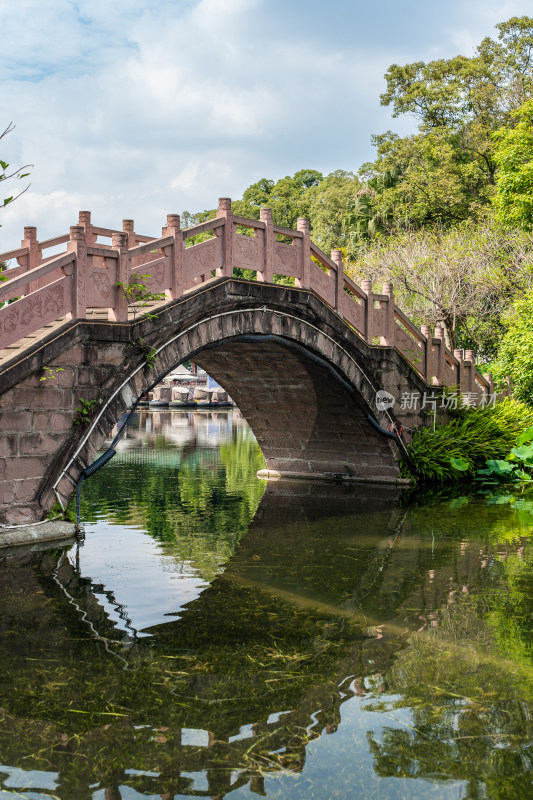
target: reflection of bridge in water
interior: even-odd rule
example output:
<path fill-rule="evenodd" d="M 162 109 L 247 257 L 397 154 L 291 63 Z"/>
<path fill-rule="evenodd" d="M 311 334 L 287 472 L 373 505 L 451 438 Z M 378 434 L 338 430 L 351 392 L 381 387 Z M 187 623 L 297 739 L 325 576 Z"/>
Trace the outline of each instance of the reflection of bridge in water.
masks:
<path fill-rule="evenodd" d="M 178 467 L 185 461 L 190 465 L 214 466 L 220 464 L 219 446 L 231 440 L 233 430 L 241 429 L 244 435 L 254 438 L 239 410 L 233 409 L 225 411 L 140 411 L 128 428 L 125 435 L 117 445 L 113 465 L 117 466 L 121 464 L 161 467 Z M 155 440 L 146 437 L 147 434 L 161 435 L 165 439 L 160 444 Z M 120 421 L 113 430 L 112 435 L 119 431 L 121 425 Z"/>
<path fill-rule="evenodd" d="M 386 675 L 395 654 L 404 649 L 407 636 L 426 624 L 434 625 L 459 588 L 477 586 L 483 559 L 477 542 L 463 542 L 460 559 L 452 541 L 412 532 L 410 513 L 398 508 L 396 492 L 278 483 L 269 485 L 251 527 L 220 575 L 172 621 L 150 628 L 150 640 L 137 641 L 127 616 L 119 626 L 111 620 L 95 594 L 102 589 L 82 574 L 75 565 L 63 555 L 55 572 L 52 554 L 37 555 L 37 573 L 30 568 L 31 557 L 11 561 L 2 590 L 7 627 L 15 614 L 19 624 L 11 652 L 28 658 L 24 682 L 17 685 L 12 711 L 8 702 L 0 736 L 4 763 L 12 765 L 8 786 L 21 788 L 30 771 L 64 800 L 88 800 L 99 786 L 108 800 L 120 800 L 124 787 L 167 800 L 184 795 L 220 798 L 244 785 L 261 794 L 265 775 L 303 770 L 308 742 L 338 729 L 342 705 L 356 697 L 386 691 Z M 31 675 L 36 653 L 30 644 L 36 623 L 46 633 L 41 643 L 45 658 L 53 660 L 56 647 L 68 679 L 62 704 L 38 710 L 32 723 L 15 712 L 18 707 L 31 714 L 36 675 Z M 9 591 L 14 572 L 27 595 L 34 589 L 40 608 L 26 608 Z M 95 690 L 106 695 L 106 710 L 90 707 Z M 325 517 L 335 518 L 327 533 L 319 523 Z M 28 747 L 21 758 L 20 747 L 26 736 Z M 48 719 L 68 722 L 67 728 Z"/>

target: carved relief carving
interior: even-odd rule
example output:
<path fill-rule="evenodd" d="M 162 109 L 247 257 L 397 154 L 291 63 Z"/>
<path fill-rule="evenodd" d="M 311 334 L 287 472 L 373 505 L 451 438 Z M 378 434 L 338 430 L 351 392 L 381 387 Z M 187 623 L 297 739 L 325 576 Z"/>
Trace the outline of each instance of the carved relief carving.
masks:
<path fill-rule="evenodd" d="M 20 323 L 25 326 L 36 319 L 38 320 L 42 319 L 42 295 L 35 298 L 30 297 L 29 296 L 26 301 L 22 312 L 20 316 Z"/>
<path fill-rule="evenodd" d="M 45 292 L 43 296 L 43 308 L 44 314 L 50 313 L 55 315 L 59 315 L 62 313 L 64 305 L 64 290 L 62 286 L 54 287 Z"/>
<path fill-rule="evenodd" d="M 243 236 L 236 237 L 238 253 L 236 257 L 240 257 L 240 261 L 245 265 L 252 267 L 256 267 L 258 264 L 258 240 L 249 236 Z"/>
<path fill-rule="evenodd" d="M 11 333 L 15 331 L 19 324 L 19 309 L 13 309 L 7 312 L 4 323 L 4 329 L 7 334 Z"/>
<path fill-rule="evenodd" d="M 292 245 L 290 250 L 283 248 L 279 254 L 279 258 L 281 263 L 284 268 L 293 269 L 296 267 L 296 251 L 292 249 Z"/>
<path fill-rule="evenodd" d="M 96 294 L 104 299 L 108 299 L 110 295 L 110 281 L 109 276 L 100 272 L 92 272 L 91 277 L 92 283 Z"/>
<path fill-rule="evenodd" d="M 330 276 L 328 275 L 313 262 L 311 262 L 311 288 L 318 292 L 331 306 L 334 302 L 334 282 Z"/>
<path fill-rule="evenodd" d="M 276 243 L 274 246 L 274 272 L 281 274 L 297 277 L 301 276 L 298 264 L 297 248 L 295 246 L 282 243 Z"/>
<path fill-rule="evenodd" d="M 164 285 L 165 278 L 165 266 L 161 264 L 151 269 L 150 274 L 151 277 L 147 280 L 151 290 L 157 290 Z"/>
<path fill-rule="evenodd" d="M 209 272 L 217 267 L 216 260 L 216 238 L 184 250 L 184 255 L 186 270 L 189 278 L 192 278 L 199 274 L 203 274 Z"/>

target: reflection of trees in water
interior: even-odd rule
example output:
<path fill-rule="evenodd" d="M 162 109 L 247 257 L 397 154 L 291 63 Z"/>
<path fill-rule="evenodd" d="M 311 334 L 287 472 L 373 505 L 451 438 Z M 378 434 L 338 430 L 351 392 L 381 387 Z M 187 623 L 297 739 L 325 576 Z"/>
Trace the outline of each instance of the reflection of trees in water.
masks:
<path fill-rule="evenodd" d="M 3 635 L 7 643 L 3 664 L 1 751 L 5 764 L 59 773 L 58 797 L 88 800 L 98 786 L 110 788 L 109 797 L 120 797 L 118 786 L 133 786 L 140 794 L 223 796 L 245 782 L 260 792 L 264 775 L 302 771 L 308 742 L 323 733 L 335 733 L 340 721 L 342 704 L 355 695 L 366 696 L 373 708 L 401 716 L 410 727 L 384 729 L 381 735 L 368 734 L 377 774 L 471 781 L 465 797 L 494 796 L 526 797 L 528 755 L 524 742 L 531 691 L 526 663 L 498 657 L 499 631 L 492 614 L 522 613 L 532 556 L 519 540 L 498 548 L 493 532 L 511 524 L 507 510 L 490 517 L 483 511 L 476 524 L 487 536 L 475 538 L 474 509 L 466 520 L 464 508 L 447 509 L 447 535 L 442 509 L 397 510 L 395 494 L 340 487 L 304 487 L 283 483 L 269 486 L 247 535 L 242 538 L 222 573 L 174 621 L 152 628 L 152 638 L 124 646 L 123 638 L 91 591 L 91 578 L 79 576 L 64 558 L 53 580 L 53 554 L 38 555 L 36 567 L 21 561 L 2 573 Z M 508 585 L 522 594 L 515 605 L 501 609 L 501 589 Z"/>
<path fill-rule="evenodd" d="M 231 435 L 220 446 L 197 448 L 194 437 L 181 447 L 170 447 L 167 439 L 152 438 L 146 448 L 127 448 L 118 461 L 113 460 L 84 484 L 81 508 L 82 518 L 89 523 L 104 515 L 111 523 L 139 525 L 179 558 L 191 562 L 204 578 L 211 579 L 231 553 L 252 520 L 264 490 L 264 483 L 256 478 L 256 472 L 265 465 L 258 445 L 247 429 L 238 426 L 230 431 Z M 174 466 L 167 466 L 173 453 L 176 462 Z M 157 455 L 163 456 L 158 464 Z"/>
<path fill-rule="evenodd" d="M 385 728 L 379 737 L 369 732 L 369 744 L 374 757 L 375 768 L 379 776 L 462 780 L 466 786 L 464 798 L 530 798 L 533 790 L 533 754 L 531 750 L 533 735 L 533 642 L 531 638 L 531 621 L 533 617 L 533 550 L 520 530 L 521 524 L 512 511 L 501 514 L 481 545 L 464 541 L 460 546 L 460 555 L 446 584 L 437 570 L 428 576 L 432 584 L 447 589 L 429 612 L 420 615 L 421 627 L 409 640 L 409 646 L 398 653 L 385 674 L 389 693 L 396 698 L 368 705 L 369 710 L 382 711 L 394 717 L 404 709 L 411 709 L 404 728 Z"/>
<path fill-rule="evenodd" d="M 531 798 L 533 764 L 531 759 L 533 680 L 531 667 L 501 657 L 491 629 L 480 617 L 471 598 L 463 597 L 455 605 L 438 614 L 438 625 L 411 637 L 408 648 L 399 653 L 385 675 L 389 692 L 402 699 L 369 704 L 369 709 L 385 712 L 393 717 L 406 707 L 410 709 L 405 728 L 385 728 L 379 736 L 368 734 L 377 773 L 382 777 L 404 777 L 434 779 L 454 779 L 467 782 L 466 798 Z"/>

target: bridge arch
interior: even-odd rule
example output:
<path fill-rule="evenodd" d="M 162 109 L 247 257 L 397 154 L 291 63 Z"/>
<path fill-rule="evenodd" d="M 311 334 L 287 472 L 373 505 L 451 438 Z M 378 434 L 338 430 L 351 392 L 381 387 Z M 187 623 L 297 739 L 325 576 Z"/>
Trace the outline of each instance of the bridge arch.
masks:
<path fill-rule="evenodd" d="M 43 395 L 49 387 L 38 385 L 36 376 L 44 364 L 64 369 L 60 376 L 64 394 L 70 390 L 73 408 L 79 396 L 97 401 L 89 426 L 75 426 L 55 435 L 55 450 L 39 456 L 40 474 L 34 475 L 26 493 L 16 494 L 10 510 L 4 512 L 4 520 L 10 523 L 41 518 L 57 498 L 64 505 L 75 488 L 81 472 L 94 461 L 99 448 L 118 419 L 148 388 L 185 360 L 193 358 L 231 394 L 251 426 L 266 459 L 267 468 L 286 475 L 395 482 L 398 477 L 398 445 L 378 433 L 366 419 L 370 413 L 384 426 L 403 419 L 379 412 L 374 403 L 376 390 L 384 388 L 399 397 L 402 391 L 422 391 L 428 387 L 394 348 L 368 346 L 313 291 L 221 278 L 167 306 L 152 319 L 129 324 L 76 322 L 26 358 L 26 377 L 21 380 L 21 364 L 15 390 L 20 395 L 25 382 Z M 143 353 L 133 345 L 140 336 L 156 350 L 154 368 L 148 371 Z M 58 409 L 42 409 L 41 418 L 48 414 L 47 428 L 50 432 Z"/>

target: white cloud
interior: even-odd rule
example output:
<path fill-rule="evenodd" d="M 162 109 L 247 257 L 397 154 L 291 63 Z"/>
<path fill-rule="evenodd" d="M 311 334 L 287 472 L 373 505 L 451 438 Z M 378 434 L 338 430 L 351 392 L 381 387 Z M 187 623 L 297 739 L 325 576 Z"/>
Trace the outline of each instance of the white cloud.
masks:
<path fill-rule="evenodd" d="M 262 177 L 279 177 L 306 166 L 326 171 L 337 168 L 355 169 L 371 156 L 370 134 L 392 127 L 403 133 L 412 128 L 411 120 L 391 121 L 389 110 L 379 107 L 379 93 L 384 90 L 383 74 L 390 63 L 447 56 L 478 43 L 499 17 L 497 3 L 483 2 L 485 18 L 480 14 L 481 0 L 436 10 L 432 29 L 428 29 L 429 7 L 419 0 L 402 7 L 386 0 L 379 8 L 346 0 L 331 0 L 326 9 L 319 0 L 157 0 L 91 0 L 90 4 L 76 0 L 0 0 L 3 23 L 3 42 L 0 64 L 3 73 L 2 116 L 17 123 L 16 130 L 2 142 L 0 157 L 13 163 L 34 162 L 31 190 L 0 214 L 0 249 L 6 249 L 21 238 L 23 224 L 37 224 L 44 238 L 63 231 L 76 222 L 78 208 L 91 209 L 98 225 L 117 226 L 123 217 L 139 219 L 139 229 L 159 231 L 167 212 L 214 207 L 219 195 L 239 196 L 246 186 Z"/>

